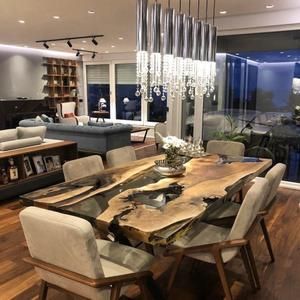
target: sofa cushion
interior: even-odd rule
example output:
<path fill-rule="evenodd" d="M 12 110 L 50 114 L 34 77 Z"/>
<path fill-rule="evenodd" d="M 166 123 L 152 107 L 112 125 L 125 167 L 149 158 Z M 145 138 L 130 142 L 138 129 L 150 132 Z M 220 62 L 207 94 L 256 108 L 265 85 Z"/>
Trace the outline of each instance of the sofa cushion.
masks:
<path fill-rule="evenodd" d="M 18 137 L 17 129 L 9 129 L 5 130 L 1 130 L 0 133 L 0 143 L 8 141 L 16 140 Z"/>
<path fill-rule="evenodd" d="M 96 122 L 90 121 L 89 121 L 88 124 L 90 126 L 105 127 L 113 126 L 113 123 Z"/>
<path fill-rule="evenodd" d="M 50 117 L 45 114 L 42 114 L 40 117 L 43 122 L 48 123 L 53 123 L 54 122 L 53 118 Z"/>
<path fill-rule="evenodd" d="M 0 143 L 0 151 L 4 151 L 16 149 L 31 146 L 38 145 L 42 143 L 42 141 L 41 137 L 37 136 L 36 137 L 32 137 L 20 139 L 13 140 Z"/>
<path fill-rule="evenodd" d="M 18 138 L 21 139 L 29 138 L 34 137 L 39 137 L 43 140 L 44 140 L 46 132 L 46 126 L 37 126 L 33 127 L 17 127 L 18 134 Z"/>

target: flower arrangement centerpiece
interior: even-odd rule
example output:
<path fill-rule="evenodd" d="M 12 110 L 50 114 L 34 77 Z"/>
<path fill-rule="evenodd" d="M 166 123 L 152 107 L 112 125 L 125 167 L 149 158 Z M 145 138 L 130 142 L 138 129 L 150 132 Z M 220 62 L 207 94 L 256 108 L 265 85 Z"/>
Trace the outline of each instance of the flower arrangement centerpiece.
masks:
<path fill-rule="evenodd" d="M 165 160 L 163 160 L 155 161 L 156 165 L 156 170 L 165 176 L 173 176 L 180 175 L 185 171 L 185 167 L 183 165 L 183 160 L 179 158 L 179 154 L 180 149 L 186 146 L 186 142 L 174 136 L 168 136 L 164 138 L 163 139 L 163 145 L 162 147 L 165 151 Z"/>

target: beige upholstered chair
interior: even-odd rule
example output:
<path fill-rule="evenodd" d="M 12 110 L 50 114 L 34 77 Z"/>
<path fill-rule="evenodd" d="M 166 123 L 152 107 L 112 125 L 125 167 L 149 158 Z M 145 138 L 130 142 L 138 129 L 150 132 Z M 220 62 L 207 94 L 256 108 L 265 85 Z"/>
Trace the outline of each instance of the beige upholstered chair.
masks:
<path fill-rule="evenodd" d="M 228 141 L 218 140 L 211 140 L 207 142 L 207 147 L 206 151 L 209 153 L 217 154 L 222 155 L 240 156 L 244 156 L 245 148 L 244 144 L 239 142 Z"/>
<path fill-rule="evenodd" d="M 89 222 L 80 218 L 56 212 L 35 207 L 29 207 L 20 212 L 20 218 L 31 257 L 24 260 L 34 266 L 36 271 L 42 280 L 40 299 L 46 299 L 48 287 L 60 288 L 89 299 L 106 300 L 114 300 L 119 299 L 119 295 L 126 289 L 126 285 L 137 282 L 141 289 L 146 295 L 145 299 L 150 299 L 150 291 L 147 287 L 146 280 L 152 280 L 152 274 L 149 270 L 149 266 L 153 263 L 153 256 L 141 250 L 104 240 L 95 239 L 93 228 Z"/>
<path fill-rule="evenodd" d="M 77 125 L 81 123 L 83 124 L 87 124 L 89 120 L 89 116 L 77 116 L 75 115 L 76 103 L 74 102 L 65 102 L 61 103 L 58 103 L 57 106 L 57 112 L 59 120 L 60 123 L 64 123 L 72 125 Z"/>
<path fill-rule="evenodd" d="M 286 165 L 279 163 L 273 167 L 269 170 L 265 176 L 268 182 L 267 196 L 262 206 L 260 213 L 262 216 L 260 223 L 272 262 L 276 261 L 275 260 L 270 239 L 266 225 L 265 220 L 263 216 L 267 214 L 271 208 L 274 202 L 281 181 L 284 175 L 286 169 Z M 239 203 L 227 201 L 215 209 L 212 208 L 212 212 L 208 214 L 205 218 L 205 222 L 212 223 L 222 223 L 222 220 L 225 221 L 236 217 L 241 207 Z"/>
<path fill-rule="evenodd" d="M 158 147 L 163 144 L 163 138 L 167 136 L 167 124 L 165 123 L 157 123 L 154 128 L 154 132 L 155 142 L 157 150 L 158 150 Z"/>
<path fill-rule="evenodd" d="M 230 288 L 228 284 L 225 272 L 224 265 L 226 263 L 235 257 L 240 249 L 243 260 L 253 289 L 260 289 L 260 284 L 249 240 L 246 237 L 250 230 L 256 222 L 258 213 L 262 206 L 265 200 L 268 187 L 268 181 L 263 178 L 257 178 L 255 183 L 248 192 L 241 206 L 232 228 L 225 228 L 199 222 L 195 223 L 187 234 L 173 244 L 173 248 L 168 251 L 168 255 L 177 255 L 177 262 L 170 280 L 170 288 L 173 281 L 181 260 L 183 256 L 187 256 L 199 260 L 209 263 L 215 263 L 217 268 L 227 300 L 232 299 Z"/>
<path fill-rule="evenodd" d="M 106 158 L 108 166 L 109 167 L 117 167 L 122 164 L 136 160 L 136 156 L 134 148 L 131 146 L 126 146 L 124 147 L 123 147 L 111 150 L 106 153 Z"/>
<path fill-rule="evenodd" d="M 103 164 L 102 159 L 100 156 L 96 155 L 91 155 L 93 156 L 88 156 L 86 157 L 73 160 L 66 162 L 63 166 L 63 170 L 65 181 L 69 181 L 82 178 L 88 176 L 101 172 L 104 168 Z"/>

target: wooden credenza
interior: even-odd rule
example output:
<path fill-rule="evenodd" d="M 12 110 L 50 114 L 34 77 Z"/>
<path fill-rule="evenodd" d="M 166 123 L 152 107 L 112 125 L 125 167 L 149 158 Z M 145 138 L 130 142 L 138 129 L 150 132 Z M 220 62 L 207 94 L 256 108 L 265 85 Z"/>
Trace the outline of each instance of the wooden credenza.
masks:
<path fill-rule="evenodd" d="M 54 111 L 49 108 L 47 100 L 43 99 L 37 100 L 25 99 L 27 100 L 15 99 L 0 99 L 0 130 L 17 127 L 20 120 L 36 117 L 37 115 L 46 114 L 52 116 L 54 115 Z"/>

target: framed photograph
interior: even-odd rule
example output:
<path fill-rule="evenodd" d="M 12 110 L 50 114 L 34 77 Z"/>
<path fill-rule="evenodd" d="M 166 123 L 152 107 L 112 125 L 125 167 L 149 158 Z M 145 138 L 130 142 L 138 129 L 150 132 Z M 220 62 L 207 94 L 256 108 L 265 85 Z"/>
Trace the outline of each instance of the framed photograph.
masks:
<path fill-rule="evenodd" d="M 41 155 L 36 156 L 32 157 L 33 161 L 36 171 L 37 175 L 38 174 L 46 172 L 46 169 L 44 164 L 43 159 Z"/>
<path fill-rule="evenodd" d="M 59 169 L 61 168 L 61 164 L 60 157 L 59 155 L 54 155 L 56 156 L 52 156 L 54 167 L 54 169 Z"/>
<path fill-rule="evenodd" d="M 48 172 L 51 171 L 55 170 L 53 159 L 53 157 L 51 156 L 46 156 L 43 158 L 46 169 Z"/>
<path fill-rule="evenodd" d="M 24 159 L 24 168 L 26 176 L 28 177 L 33 174 L 33 170 L 31 165 L 30 158 L 27 156 L 25 156 Z"/>

